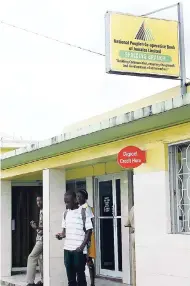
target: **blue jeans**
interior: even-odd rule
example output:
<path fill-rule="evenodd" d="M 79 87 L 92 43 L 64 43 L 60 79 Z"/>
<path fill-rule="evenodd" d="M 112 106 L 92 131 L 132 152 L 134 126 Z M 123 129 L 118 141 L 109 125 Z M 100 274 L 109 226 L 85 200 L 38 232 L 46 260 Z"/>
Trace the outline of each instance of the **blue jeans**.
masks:
<path fill-rule="evenodd" d="M 65 250 L 64 253 L 64 261 L 66 269 L 68 281 L 68 286 L 87 286 L 86 278 L 85 273 L 86 259 L 86 255 L 85 255 L 81 252 L 71 251 Z"/>

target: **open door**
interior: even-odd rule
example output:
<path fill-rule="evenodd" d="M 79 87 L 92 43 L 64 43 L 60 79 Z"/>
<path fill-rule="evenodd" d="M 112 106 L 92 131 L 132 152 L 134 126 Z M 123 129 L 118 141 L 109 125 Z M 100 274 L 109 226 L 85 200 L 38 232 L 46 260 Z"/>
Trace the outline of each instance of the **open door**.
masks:
<path fill-rule="evenodd" d="M 121 220 L 121 195 L 120 176 L 107 176 L 109 175 L 98 178 L 98 186 L 96 192 L 96 196 L 97 200 L 96 203 L 97 223 L 98 237 L 97 246 L 98 260 L 97 262 L 99 266 L 99 273 L 101 276 L 117 278 L 122 278 L 122 243 Z"/>
<path fill-rule="evenodd" d="M 12 269 L 17 268 L 22 268 L 27 266 L 27 259 L 35 243 L 36 235 L 35 231 L 30 227 L 30 221 L 35 220 L 33 221 L 38 221 L 39 211 L 36 204 L 36 195 L 42 191 L 42 186 L 13 186 L 12 189 Z"/>

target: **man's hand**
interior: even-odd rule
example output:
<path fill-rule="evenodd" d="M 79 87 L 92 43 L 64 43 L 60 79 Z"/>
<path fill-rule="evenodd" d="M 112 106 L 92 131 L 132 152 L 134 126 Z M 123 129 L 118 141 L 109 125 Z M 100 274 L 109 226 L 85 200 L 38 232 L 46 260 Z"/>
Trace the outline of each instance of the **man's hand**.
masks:
<path fill-rule="evenodd" d="M 92 233 L 92 229 L 86 231 L 84 240 L 80 247 L 78 247 L 75 251 L 79 253 L 83 252 L 83 251 L 85 247 L 86 245 L 87 247 L 87 245 L 90 240 Z"/>
<path fill-rule="evenodd" d="M 30 224 L 33 229 L 37 229 L 37 225 L 36 222 L 32 221 L 31 220 Z"/>
<path fill-rule="evenodd" d="M 54 236 L 59 240 L 61 240 L 66 237 L 65 236 L 63 233 L 59 233 Z"/>
<path fill-rule="evenodd" d="M 83 252 L 84 249 L 82 247 L 78 247 L 76 250 L 76 252 L 80 253 Z"/>

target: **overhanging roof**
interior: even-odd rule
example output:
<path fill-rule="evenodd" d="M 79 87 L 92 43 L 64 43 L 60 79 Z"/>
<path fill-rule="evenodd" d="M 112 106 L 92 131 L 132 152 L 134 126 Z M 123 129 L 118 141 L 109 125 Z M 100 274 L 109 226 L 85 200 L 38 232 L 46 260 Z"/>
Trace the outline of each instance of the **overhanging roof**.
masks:
<path fill-rule="evenodd" d="M 88 147 L 98 145 L 133 136 L 177 125 L 188 122 L 190 122 L 190 94 L 186 94 L 185 96 L 179 96 L 160 103 L 155 104 L 133 111 L 126 113 L 120 116 L 117 116 L 101 122 L 97 125 L 88 126 L 88 128 L 81 129 L 71 133 L 65 133 L 45 141 L 39 142 L 26 147 L 15 150 L 2 155 L 1 166 L 2 169 L 7 169 L 16 166 L 43 159 L 57 156 L 61 154 L 69 153 L 77 150 L 84 149 Z"/>

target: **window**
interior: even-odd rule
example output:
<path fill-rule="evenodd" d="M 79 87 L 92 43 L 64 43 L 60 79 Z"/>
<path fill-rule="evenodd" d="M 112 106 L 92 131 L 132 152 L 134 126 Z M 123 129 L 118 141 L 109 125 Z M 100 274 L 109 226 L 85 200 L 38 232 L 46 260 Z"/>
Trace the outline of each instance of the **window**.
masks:
<path fill-rule="evenodd" d="M 81 189 L 87 190 L 86 189 L 86 180 L 74 180 L 72 181 L 67 181 L 66 184 L 66 191 L 70 190 L 73 191 L 77 191 Z"/>
<path fill-rule="evenodd" d="M 170 147 L 169 154 L 169 164 L 170 178 L 171 200 L 171 207 L 172 223 L 173 233 L 190 233 L 190 142 L 187 143 L 183 143 Z"/>

